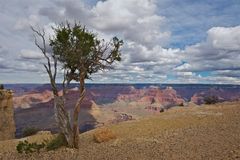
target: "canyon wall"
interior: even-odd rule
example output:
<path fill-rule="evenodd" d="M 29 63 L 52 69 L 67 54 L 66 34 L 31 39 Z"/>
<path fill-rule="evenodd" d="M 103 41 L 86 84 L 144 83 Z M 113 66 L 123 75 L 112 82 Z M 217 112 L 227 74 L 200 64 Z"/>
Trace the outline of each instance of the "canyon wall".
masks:
<path fill-rule="evenodd" d="M 10 90 L 0 89 L 0 141 L 3 140 L 13 139 L 15 136 L 15 131 L 16 131 L 14 119 L 13 101 L 13 92 Z"/>

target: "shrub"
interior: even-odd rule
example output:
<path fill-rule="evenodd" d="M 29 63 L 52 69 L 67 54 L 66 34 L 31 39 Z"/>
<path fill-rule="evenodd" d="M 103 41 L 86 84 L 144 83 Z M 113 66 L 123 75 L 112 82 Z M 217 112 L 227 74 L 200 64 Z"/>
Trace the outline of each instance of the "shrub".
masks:
<path fill-rule="evenodd" d="M 25 137 L 29 136 L 34 135 L 40 130 L 34 127 L 27 127 L 23 129 L 23 131 L 22 136 Z"/>
<path fill-rule="evenodd" d="M 164 108 L 160 108 L 159 112 L 162 112 L 160 113 L 164 112 Z"/>
<path fill-rule="evenodd" d="M 214 104 L 218 102 L 219 101 L 217 96 L 209 96 L 204 98 L 204 103 L 207 104 Z"/>
<path fill-rule="evenodd" d="M 45 147 L 45 144 L 43 143 L 39 144 L 35 143 L 30 143 L 26 140 L 24 141 L 20 141 L 16 147 L 16 148 L 19 154 L 20 153 L 27 153 L 25 154 L 36 152 L 40 153 L 39 152 L 41 151 L 39 150 Z"/>
<path fill-rule="evenodd" d="M 16 149 L 18 152 L 19 153 L 24 153 L 28 154 L 30 153 L 37 152 L 39 153 L 41 149 L 45 149 L 44 148 L 48 151 L 57 149 L 61 147 L 62 146 L 67 146 L 67 142 L 63 134 L 58 134 L 54 139 L 50 140 L 44 140 L 44 142 L 39 144 L 34 142 L 35 143 L 30 143 L 26 140 L 24 141 L 20 141 L 16 147 Z"/>
<path fill-rule="evenodd" d="M 106 142 L 112 139 L 116 139 L 116 137 L 115 133 L 113 133 L 110 129 L 106 128 L 101 128 L 97 130 L 96 130 L 93 136 L 94 136 L 94 140 L 99 143 Z"/>
<path fill-rule="evenodd" d="M 67 146 L 67 142 L 64 135 L 62 134 L 58 134 L 55 138 L 49 141 L 45 141 L 46 145 L 46 149 L 49 151 L 50 150 L 54 150 L 60 148 L 62 146 Z"/>
<path fill-rule="evenodd" d="M 184 103 L 182 102 L 178 105 L 182 107 L 184 106 Z"/>

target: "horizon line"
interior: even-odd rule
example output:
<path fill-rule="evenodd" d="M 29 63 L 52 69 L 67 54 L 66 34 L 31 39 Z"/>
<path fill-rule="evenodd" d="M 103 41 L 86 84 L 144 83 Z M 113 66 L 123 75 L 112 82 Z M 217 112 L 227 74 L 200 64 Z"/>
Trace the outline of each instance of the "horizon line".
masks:
<path fill-rule="evenodd" d="M 121 83 L 119 82 L 115 82 L 109 83 L 111 82 L 106 83 L 101 82 L 97 83 L 84 83 L 87 85 L 91 84 L 94 85 L 115 85 L 113 84 L 122 85 L 132 85 L 145 84 L 152 85 L 150 84 L 155 85 L 237 85 L 239 86 L 240 84 L 222 83 L 223 84 L 215 83 L 163 83 L 147 82 L 140 82 L 142 83 L 138 82 L 134 83 L 128 82 L 129 83 L 125 82 Z M 26 83 L 22 82 L 24 83 L 1 83 L 4 85 L 52 85 L 49 83 Z M 75 82 L 73 83 L 69 83 L 72 84 L 80 84 Z M 63 83 L 56 83 L 57 85 L 61 84 L 60 85 Z"/>

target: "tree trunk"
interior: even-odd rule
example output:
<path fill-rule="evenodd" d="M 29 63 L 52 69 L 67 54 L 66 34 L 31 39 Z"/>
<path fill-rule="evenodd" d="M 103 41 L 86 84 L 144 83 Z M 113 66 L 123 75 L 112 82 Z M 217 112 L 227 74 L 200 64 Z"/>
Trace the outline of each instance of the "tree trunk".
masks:
<path fill-rule="evenodd" d="M 74 146 L 73 132 L 70 124 L 69 117 L 66 110 L 65 111 L 64 104 L 64 98 L 59 96 L 54 95 L 54 104 L 55 118 L 57 122 L 61 133 L 64 134 L 65 137 L 67 141 L 69 147 L 73 148 Z"/>
<path fill-rule="evenodd" d="M 79 148 L 79 128 L 78 121 L 79 117 L 80 107 L 85 96 L 85 84 L 84 80 L 85 76 L 81 76 L 83 77 L 80 77 L 80 95 L 79 99 L 78 99 L 74 109 L 73 118 L 73 136 L 74 146 L 75 148 Z"/>

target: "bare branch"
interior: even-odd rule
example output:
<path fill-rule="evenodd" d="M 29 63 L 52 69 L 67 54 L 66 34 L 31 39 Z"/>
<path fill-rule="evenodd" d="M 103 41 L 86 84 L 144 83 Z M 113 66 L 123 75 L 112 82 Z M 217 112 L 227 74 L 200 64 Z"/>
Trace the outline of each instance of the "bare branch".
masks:
<path fill-rule="evenodd" d="M 32 31 L 40 37 L 42 41 L 43 47 L 40 46 L 37 40 L 36 36 L 34 36 L 35 38 L 35 45 L 40 49 L 44 56 L 47 60 L 48 66 L 49 71 L 51 72 L 51 66 L 50 59 L 47 55 L 46 50 L 46 46 L 45 33 L 44 28 L 42 32 L 39 31 L 35 29 L 31 26 Z"/>
<path fill-rule="evenodd" d="M 47 54 L 46 47 L 45 32 L 43 28 L 42 31 L 38 30 L 37 30 L 32 26 L 31 25 L 31 30 L 35 33 L 34 37 L 35 39 L 34 41 L 36 46 L 39 48 L 46 59 L 47 60 L 47 64 L 44 64 L 44 66 L 49 76 L 52 88 L 55 95 L 58 95 L 58 92 L 55 80 L 56 80 L 57 70 L 57 59 L 52 55 L 54 66 L 53 65 L 53 70 L 52 72 L 51 59 Z M 37 36 L 41 39 L 42 47 L 39 43 L 36 36 Z"/>
<path fill-rule="evenodd" d="M 44 66 L 48 74 L 50 73 L 49 69 L 46 65 L 45 63 Z"/>

